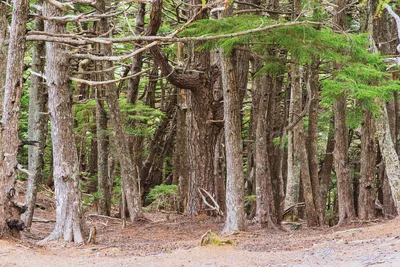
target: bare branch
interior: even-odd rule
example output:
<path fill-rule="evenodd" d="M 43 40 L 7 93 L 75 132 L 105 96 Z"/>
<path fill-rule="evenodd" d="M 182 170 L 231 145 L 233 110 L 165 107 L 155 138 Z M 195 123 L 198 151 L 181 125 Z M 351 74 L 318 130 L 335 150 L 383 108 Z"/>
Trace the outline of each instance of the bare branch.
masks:
<path fill-rule="evenodd" d="M 119 82 L 120 81 L 132 78 L 139 75 L 143 74 L 152 69 L 150 68 L 149 68 L 137 73 L 136 73 L 133 75 L 124 77 L 119 79 L 103 81 L 93 81 L 81 79 L 73 77 L 70 77 L 70 80 L 75 82 L 80 83 L 86 84 L 91 86 L 102 85 Z"/>
<path fill-rule="evenodd" d="M 190 42 L 199 42 L 210 41 L 228 38 L 238 37 L 255 33 L 267 31 L 283 27 L 293 26 L 300 25 L 322 25 L 318 22 L 306 21 L 301 21 L 285 23 L 281 23 L 259 28 L 238 32 L 234 33 L 217 35 L 213 36 L 193 37 L 185 37 L 177 38 L 173 36 L 175 36 L 186 28 L 189 24 L 194 21 L 190 20 L 182 27 L 167 36 L 132 36 L 117 38 L 88 38 L 87 41 L 88 43 L 95 39 L 97 42 L 104 41 L 114 43 L 119 43 L 134 42 L 143 41 L 165 43 L 172 43 L 181 42 L 185 43 Z M 38 41 L 50 41 L 59 42 L 70 43 L 71 40 L 67 38 L 58 37 L 58 39 L 48 40 L 44 40 L 41 35 L 30 35 L 25 38 L 31 41 L 37 40 Z"/>

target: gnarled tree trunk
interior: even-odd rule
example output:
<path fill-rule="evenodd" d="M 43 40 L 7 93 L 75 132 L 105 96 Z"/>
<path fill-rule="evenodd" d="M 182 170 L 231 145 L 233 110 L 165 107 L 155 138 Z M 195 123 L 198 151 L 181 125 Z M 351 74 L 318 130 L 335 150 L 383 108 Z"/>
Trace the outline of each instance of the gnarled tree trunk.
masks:
<path fill-rule="evenodd" d="M 70 89 L 71 85 L 69 78 L 69 59 L 67 46 L 61 44 L 48 42 L 46 45 L 46 54 L 47 64 L 45 69 L 49 98 L 49 104 L 50 119 L 52 128 L 53 158 L 55 192 L 56 206 L 56 224 L 54 230 L 45 240 L 53 240 L 62 239 L 79 243 L 83 243 L 83 238 L 82 229 L 83 225 L 81 203 L 81 194 L 79 182 L 80 178 L 78 156 L 75 144 L 74 131 L 74 119 L 72 113 L 72 101 Z M 45 32 L 52 34 L 61 34 L 65 33 L 65 23 L 50 20 L 45 22 Z M 44 6 L 44 15 L 48 17 L 54 17 L 63 16 L 64 12 L 50 4 L 46 3 Z"/>
<path fill-rule="evenodd" d="M 2 144 L 0 172 L 0 237 L 11 230 L 12 234 L 18 236 L 19 231 L 23 229 L 24 225 L 20 218 L 20 210 L 17 204 L 17 192 L 14 187 L 16 182 L 17 175 L 16 171 L 19 165 L 17 159 L 18 148 L 19 144 L 18 131 L 18 119 L 23 83 L 22 78 L 24 64 L 25 46 L 25 41 L 24 39 L 26 31 L 25 25 L 28 18 L 29 1 L 25 0 L 15 0 L 13 7 L 8 56 L 6 71 L 6 77 L 2 123 Z"/>

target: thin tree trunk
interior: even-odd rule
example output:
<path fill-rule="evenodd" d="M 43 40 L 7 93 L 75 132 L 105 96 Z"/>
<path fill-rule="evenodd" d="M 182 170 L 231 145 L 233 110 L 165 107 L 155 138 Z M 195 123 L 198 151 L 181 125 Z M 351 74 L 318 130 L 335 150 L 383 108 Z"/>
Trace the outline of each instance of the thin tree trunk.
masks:
<path fill-rule="evenodd" d="M 98 209 L 99 214 L 105 215 L 109 216 L 111 211 L 110 178 L 108 174 L 109 141 L 109 137 L 107 133 L 107 121 L 108 123 L 107 114 L 104 104 L 104 93 L 102 87 L 98 87 L 96 90 L 96 120 L 97 148 L 97 156 L 98 172 L 97 176 L 98 188 L 98 192 L 100 193 Z"/>
<path fill-rule="evenodd" d="M 48 117 L 46 114 L 47 100 L 47 90 L 44 84 L 43 78 L 39 77 L 32 73 L 30 82 L 29 103 L 28 128 L 28 139 L 31 141 L 37 141 L 36 145 L 28 147 L 28 166 L 29 174 L 25 202 L 27 209 L 23 217 L 26 227 L 30 228 L 32 221 L 36 199 L 38 183 L 43 180 L 42 173 L 41 173 L 44 167 L 44 154 L 48 123 Z M 35 42 L 32 55 L 32 70 L 36 73 L 44 73 L 45 59 L 45 43 L 40 41 Z M 44 23 L 42 19 L 36 16 L 35 21 L 35 31 L 44 31 Z M 44 3 L 40 0 L 36 3 L 41 6 Z"/>
<path fill-rule="evenodd" d="M 46 57 L 47 61 L 46 70 L 47 84 L 49 92 L 49 107 L 52 130 L 54 177 L 56 205 L 56 223 L 55 228 L 46 240 L 53 240 L 62 239 L 79 243 L 83 243 L 83 238 L 82 229 L 83 225 L 81 203 L 81 195 L 79 183 L 79 170 L 77 152 L 74 137 L 74 121 L 72 113 L 72 104 L 70 91 L 68 50 L 66 46 L 61 44 L 48 42 L 46 45 Z M 65 33 L 65 24 L 53 21 L 45 21 L 45 31 L 51 34 L 61 34 Z M 64 12 L 50 4 L 46 3 L 44 6 L 44 15 L 50 17 L 64 16 Z"/>
<path fill-rule="evenodd" d="M 244 183 L 243 170 L 242 147 L 240 110 L 241 104 L 236 78 L 234 55 L 228 56 L 224 56 L 224 50 L 220 48 L 221 60 L 221 70 L 223 90 L 224 100 L 224 123 L 227 173 L 226 182 L 226 209 L 227 207 L 225 225 L 223 231 L 225 233 L 245 230 L 246 224 L 244 213 Z"/>
<path fill-rule="evenodd" d="M 28 18 L 29 1 L 25 0 L 16 0 L 14 3 L 12 17 L 6 74 L 6 78 L 4 100 L 2 123 L 3 130 L 2 137 L 2 146 L 3 150 L 1 154 L 5 159 L 1 161 L 0 172 L 0 237 L 11 230 L 12 234 L 18 236 L 24 225 L 20 218 L 20 211 L 15 203 L 17 200 L 17 190 L 14 188 L 17 176 L 16 169 L 18 165 L 17 156 L 19 143 L 18 132 L 18 119 L 23 83 L 22 79 L 24 63 L 25 47 L 25 41 L 24 39 L 26 31 L 25 25 Z"/>
<path fill-rule="evenodd" d="M 139 91 L 139 88 L 140 76 L 136 76 L 129 80 L 128 87 L 128 93 L 127 100 L 128 98 L 128 103 L 134 104 L 136 102 Z M 135 34 L 140 35 L 144 30 L 145 5 L 145 3 L 140 3 L 139 2 L 138 7 L 137 15 L 135 19 Z M 131 73 L 134 74 L 140 72 L 142 68 L 143 62 L 143 54 L 139 53 L 132 58 Z M 140 48 L 139 44 L 135 44 L 133 49 L 137 49 Z"/>
<path fill-rule="evenodd" d="M 134 221 L 141 217 L 142 217 L 142 207 L 138 184 L 138 175 L 136 165 L 130 157 L 130 152 L 128 143 L 128 139 L 124 131 L 124 124 L 120 109 L 120 106 L 118 100 L 118 94 L 115 83 L 111 83 L 107 87 L 105 94 L 107 103 L 110 113 L 110 123 L 115 133 L 115 138 L 117 153 L 120 161 L 121 169 L 121 175 L 123 182 L 123 189 L 127 202 L 127 206 L 130 216 L 130 220 Z M 101 35 L 109 32 L 109 23 L 108 18 L 101 18 L 99 22 L 99 31 Z M 105 44 L 101 44 L 101 52 L 105 55 L 112 55 L 112 49 L 111 45 Z M 97 7 L 100 13 L 106 13 L 106 4 L 104 0 L 99 0 L 97 3 Z M 106 71 L 103 76 L 105 80 L 113 80 L 114 76 L 113 71 Z M 108 69 L 112 68 L 112 62 L 103 62 L 103 69 Z"/>

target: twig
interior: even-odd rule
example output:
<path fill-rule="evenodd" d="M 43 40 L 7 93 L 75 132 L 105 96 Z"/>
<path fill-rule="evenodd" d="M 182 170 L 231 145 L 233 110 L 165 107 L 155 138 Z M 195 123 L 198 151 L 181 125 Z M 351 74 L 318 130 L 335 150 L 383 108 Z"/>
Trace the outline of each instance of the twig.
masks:
<path fill-rule="evenodd" d="M 116 220 L 121 221 L 121 219 L 108 216 L 104 215 L 96 214 L 88 214 L 87 217 L 98 217 L 108 219 Z"/>
<path fill-rule="evenodd" d="M 33 218 L 32 222 L 43 223 L 53 223 L 57 221 L 53 220 L 48 220 L 37 217 L 33 217 Z"/>

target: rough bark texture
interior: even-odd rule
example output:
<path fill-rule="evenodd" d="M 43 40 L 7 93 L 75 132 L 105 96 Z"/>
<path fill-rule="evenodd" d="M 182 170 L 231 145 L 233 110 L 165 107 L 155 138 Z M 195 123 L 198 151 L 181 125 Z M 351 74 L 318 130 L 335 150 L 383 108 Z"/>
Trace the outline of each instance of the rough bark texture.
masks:
<path fill-rule="evenodd" d="M 0 118 L 2 115 L 3 111 L 4 93 L 4 89 L 6 78 L 7 47 L 5 43 L 8 38 L 8 24 L 7 15 L 9 8 L 3 0 L 1 3 L 0 1 L 0 63 L 0 105 L 1 103 L 0 110 Z"/>
<path fill-rule="evenodd" d="M 334 160 L 333 153 L 335 145 L 334 134 L 334 126 L 331 122 L 328 134 L 328 138 L 323 163 L 319 176 L 320 180 L 320 194 L 321 198 L 320 199 L 321 203 L 320 205 L 322 209 L 323 213 L 323 218 L 322 222 L 325 222 L 325 212 L 327 204 L 327 200 L 329 187 L 332 177 L 331 175 L 333 167 L 333 162 Z"/>
<path fill-rule="evenodd" d="M 56 206 L 56 223 L 55 228 L 46 240 L 62 239 L 79 243 L 83 243 L 82 226 L 81 194 L 79 183 L 79 170 L 76 146 L 70 144 L 75 144 L 74 131 L 74 121 L 72 113 L 72 100 L 70 91 L 68 51 L 66 46 L 58 43 L 46 43 L 46 60 L 47 58 L 46 73 L 48 90 L 49 94 L 49 103 L 50 119 L 52 127 L 53 157 L 54 175 Z M 61 34 L 65 33 L 65 24 L 52 21 L 45 21 L 45 31 L 52 34 Z M 50 17 L 63 16 L 64 12 L 49 4 L 44 4 L 44 15 Z"/>
<path fill-rule="evenodd" d="M 286 188 L 285 205 L 285 209 L 289 208 L 297 203 L 299 199 L 300 189 L 300 160 L 299 149 L 296 150 L 296 140 L 298 140 L 299 131 L 299 127 L 304 127 L 298 123 L 292 129 L 288 131 L 288 170 Z M 295 90 L 301 89 L 301 73 L 299 67 L 292 63 L 291 80 L 291 94 L 289 112 L 289 124 L 297 120 L 297 114 L 300 114 L 302 105 L 301 90 L 299 95 Z"/>
<path fill-rule="evenodd" d="M 376 194 L 375 185 L 374 187 L 375 179 L 376 152 L 376 147 L 374 135 L 374 119 L 370 111 L 364 109 L 364 112 L 361 133 L 361 156 L 360 179 L 358 205 L 358 214 L 359 218 L 363 220 L 367 220 L 375 218 L 375 206 L 374 202 Z"/>
<path fill-rule="evenodd" d="M 268 153 L 267 134 L 268 102 L 268 95 L 272 90 L 272 83 L 271 78 L 266 75 L 262 75 L 264 76 L 254 79 L 255 85 L 255 95 L 253 101 L 255 102 L 257 113 L 254 148 L 255 152 L 254 160 L 255 164 L 255 182 L 256 204 L 256 214 L 258 222 L 262 228 L 268 226 L 269 205 L 267 195 L 267 179 L 271 178 Z"/>
<path fill-rule="evenodd" d="M 384 162 L 385 162 L 386 172 L 392 195 L 393 199 L 398 211 L 400 207 L 400 164 L 398 155 L 397 155 L 390 131 L 388 116 L 386 107 L 383 103 L 381 113 L 381 117 L 375 120 L 376 133 L 378 138 L 379 144 Z"/>
<path fill-rule="evenodd" d="M 36 200 L 38 182 L 43 181 L 42 172 L 44 165 L 44 154 L 48 123 L 48 116 L 46 115 L 47 103 L 47 88 L 45 87 L 43 78 L 37 76 L 32 73 L 30 82 L 29 101 L 28 130 L 28 140 L 38 142 L 34 145 L 28 147 L 28 168 L 29 174 L 25 202 L 27 209 L 24 215 L 24 220 L 26 227 L 30 228 L 32 221 Z M 45 61 L 45 43 L 40 41 L 35 42 L 32 54 L 32 65 L 31 69 L 36 73 L 44 73 Z M 44 21 L 38 17 L 35 20 L 35 31 L 44 31 Z M 38 1 L 38 5 L 42 5 L 42 1 Z"/>
<path fill-rule="evenodd" d="M 311 91 L 309 110 L 308 114 L 309 118 L 308 123 L 308 128 L 307 149 L 309 162 L 309 166 L 310 176 L 312 184 L 312 190 L 314 198 L 315 207 L 320 225 L 323 225 L 324 221 L 324 206 L 321 205 L 320 183 L 318 172 L 318 113 L 319 103 L 320 99 L 319 94 L 320 87 L 319 82 L 319 62 L 317 58 L 314 58 L 312 63 L 310 67 L 308 78 L 308 86 L 310 86 L 310 93 Z"/>
<path fill-rule="evenodd" d="M 2 143 L 3 150 L 1 154 L 0 187 L 0 237 L 5 233 L 10 231 L 16 236 L 23 227 L 23 222 L 19 219 L 20 211 L 16 205 L 17 198 L 15 186 L 17 175 L 16 171 L 18 163 L 17 156 L 19 143 L 18 132 L 18 119 L 23 83 L 22 78 L 24 64 L 25 44 L 24 36 L 26 31 L 25 27 L 28 17 L 29 0 L 19 0 L 14 1 L 11 25 L 7 65 L 6 70 L 6 77 L 2 125 L 3 128 Z"/>
<path fill-rule="evenodd" d="M 339 210 L 339 225 L 347 222 L 355 217 L 353 193 L 352 183 L 350 173 L 347 153 L 348 149 L 348 134 L 345 119 L 346 121 L 346 97 L 342 95 L 336 98 L 334 103 L 335 129 L 335 139 L 334 158 L 334 162 L 337 179 L 337 186 Z"/>
<path fill-rule="evenodd" d="M 224 56 L 224 50 L 220 48 L 221 60 L 221 72 L 223 89 L 224 103 L 224 124 L 225 138 L 226 160 L 227 177 L 226 178 L 226 218 L 223 232 L 228 233 L 245 230 L 246 224 L 244 213 L 244 183 L 243 168 L 242 149 L 241 126 L 241 119 L 240 112 L 241 102 L 237 84 L 234 55 Z"/>
<path fill-rule="evenodd" d="M 124 131 L 124 124 L 118 100 L 118 94 L 115 83 L 111 83 L 107 87 L 105 94 L 107 103 L 110 113 L 110 123 L 115 134 L 115 138 L 117 153 L 120 161 L 122 182 L 124 194 L 126 198 L 128 211 L 129 211 L 131 221 L 135 221 L 140 217 L 142 217 L 142 207 L 138 184 L 138 178 L 137 167 L 131 158 L 128 143 L 128 139 Z M 99 22 L 99 32 L 102 34 L 109 32 L 109 28 L 110 26 L 107 18 L 101 18 Z M 112 49 L 111 45 L 105 44 L 101 44 L 101 52 L 105 55 L 112 55 Z M 100 13 L 106 13 L 106 5 L 104 0 L 97 1 L 97 7 Z M 114 80 L 114 75 L 113 71 L 106 71 L 103 76 L 104 80 Z M 112 68 L 112 63 L 107 61 L 102 63 L 103 65 L 103 69 L 108 69 Z"/>

